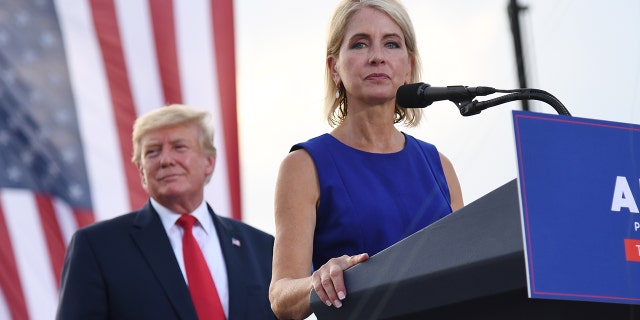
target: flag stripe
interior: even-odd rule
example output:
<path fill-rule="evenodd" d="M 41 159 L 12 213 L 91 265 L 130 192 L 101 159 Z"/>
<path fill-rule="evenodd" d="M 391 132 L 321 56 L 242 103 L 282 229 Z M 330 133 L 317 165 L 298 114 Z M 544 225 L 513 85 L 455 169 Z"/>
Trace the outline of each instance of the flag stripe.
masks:
<path fill-rule="evenodd" d="M 107 76 L 116 123 L 121 152 L 121 159 L 127 183 L 130 205 L 133 209 L 142 205 L 147 201 L 147 196 L 139 181 L 139 175 L 135 167 L 131 165 L 130 157 L 133 153 L 131 141 L 131 129 L 137 116 L 135 110 L 120 37 L 114 2 L 105 0 L 91 0 L 91 10 Z"/>
<path fill-rule="evenodd" d="M 56 0 L 56 7 L 64 40 L 65 50 L 69 67 L 70 79 L 78 116 L 79 126 L 86 161 L 94 214 L 96 220 L 103 220 L 127 211 L 131 208 L 121 161 L 122 153 L 118 142 L 114 117 L 99 46 L 93 26 L 90 7 L 88 1 L 65 0 Z M 138 1 L 128 1 L 133 4 Z"/>
<path fill-rule="evenodd" d="M 58 291 L 58 287 L 53 274 L 45 237 L 43 233 L 35 196 L 30 190 L 20 189 L 4 189 L 0 200 L 3 204 L 6 222 L 14 252 L 15 262 L 18 269 L 18 273 L 30 319 L 51 319 L 51 315 L 55 313 Z"/>
<path fill-rule="evenodd" d="M 73 216 L 75 220 L 77 228 L 79 228 L 87 226 L 95 222 L 95 216 L 89 211 L 77 209 L 73 209 Z M 65 237 L 66 241 L 65 243 L 69 243 L 71 237 L 69 236 Z"/>
<path fill-rule="evenodd" d="M 13 250 L 12 241 L 9 235 L 9 231 L 7 225 L 3 208 L 0 201 L 0 259 L 2 266 L 0 269 L 0 283 L 9 313 L 13 319 L 28 319 L 28 312 L 24 295 Z M 2 195 L 0 192 L 0 199 Z"/>
<path fill-rule="evenodd" d="M 66 245 L 63 239 L 60 227 L 56 215 L 52 200 L 49 196 L 37 193 L 35 196 L 35 200 L 37 207 L 37 212 L 39 213 L 40 223 L 39 227 L 41 227 L 45 238 L 45 242 L 48 250 L 52 273 L 56 281 L 56 286 L 59 286 Z"/>
<path fill-rule="evenodd" d="M 237 125 L 236 96 L 235 57 L 233 9 L 233 0 L 212 0 L 211 15 L 213 20 L 212 29 L 212 33 L 214 35 L 215 53 L 217 65 L 218 79 L 218 86 L 220 94 L 220 105 L 223 121 L 225 152 L 227 159 L 227 171 L 229 184 L 231 207 L 231 213 L 234 218 L 241 219 L 240 179 Z M 215 30 L 224 30 L 227 32 L 215 32 Z"/>
<path fill-rule="evenodd" d="M 156 47 L 153 35 L 154 33 L 150 7 L 155 1 L 144 1 L 116 0 L 116 10 L 126 64 L 136 109 L 138 115 L 144 114 L 166 103 L 163 96 L 159 65 Z"/>
<path fill-rule="evenodd" d="M 179 78 L 178 61 L 176 45 L 175 24 L 174 19 L 173 4 L 173 0 L 150 0 L 149 4 L 152 20 L 156 52 L 158 59 L 158 64 L 164 97 L 165 104 L 181 103 L 183 101 Z"/>
<path fill-rule="evenodd" d="M 229 186 L 228 177 L 226 173 L 227 164 L 226 155 L 226 147 L 224 141 L 224 130 L 219 97 L 218 84 L 221 80 L 217 78 L 213 37 L 211 33 L 212 24 L 210 12 L 210 0 L 191 0 L 189 1 L 174 1 L 176 22 L 177 43 L 180 77 L 184 103 L 196 107 L 205 109 L 211 112 L 215 131 L 214 142 L 218 151 L 214 172 L 211 181 L 205 188 L 205 197 L 218 214 L 230 216 L 232 211 L 230 207 Z M 216 32 L 228 32 L 228 30 L 219 30 Z"/>

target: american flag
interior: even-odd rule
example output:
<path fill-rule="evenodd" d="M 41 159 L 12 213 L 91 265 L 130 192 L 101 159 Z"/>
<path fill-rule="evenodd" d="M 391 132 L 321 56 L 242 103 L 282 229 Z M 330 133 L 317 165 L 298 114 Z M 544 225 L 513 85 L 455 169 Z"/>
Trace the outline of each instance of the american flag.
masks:
<path fill-rule="evenodd" d="M 215 141 L 218 151 L 215 173 L 204 193 L 218 214 L 241 219 L 236 110 L 233 6 L 231 0 L 1 0 L 0 5 L 0 319 L 53 319 L 56 311 L 60 277 L 66 245 L 77 228 L 136 209 L 148 199 L 142 188 L 137 170 L 130 160 L 132 152 L 131 129 L 136 116 L 166 104 L 181 103 L 208 110 L 212 113 L 216 130 Z"/>

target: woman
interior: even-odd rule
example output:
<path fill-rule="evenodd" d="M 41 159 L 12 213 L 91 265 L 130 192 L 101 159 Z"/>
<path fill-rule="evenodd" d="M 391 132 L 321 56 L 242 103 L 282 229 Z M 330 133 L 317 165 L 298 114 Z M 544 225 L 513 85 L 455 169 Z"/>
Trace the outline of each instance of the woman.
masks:
<path fill-rule="evenodd" d="M 279 319 L 302 319 L 310 315 L 309 292 L 313 289 L 327 306 L 340 307 L 347 294 L 343 279 L 343 271 L 463 206 L 460 186 L 452 165 L 433 145 L 418 140 L 398 130 L 394 124 L 417 125 L 421 117 L 420 109 L 402 109 L 396 105 L 395 96 L 398 86 L 419 81 L 419 61 L 412 24 L 404 8 L 396 0 L 345 0 L 338 7 L 331 22 L 327 50 L 326 72 L 328 119 L 334 128 L 331 132 L 294 146 L 281 165 L 276 187 L 275 204 L 276 235 L 270 297 L 272 308 Z"/>

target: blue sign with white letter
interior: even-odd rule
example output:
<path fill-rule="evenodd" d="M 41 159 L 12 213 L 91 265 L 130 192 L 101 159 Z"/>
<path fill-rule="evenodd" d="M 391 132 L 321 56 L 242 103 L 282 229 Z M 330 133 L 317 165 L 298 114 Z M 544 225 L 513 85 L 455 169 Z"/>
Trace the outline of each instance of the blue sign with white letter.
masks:
<path fill-rule="evenodd" d="M 513 118 L 518 162 L 521 209 L 529 292 L 529 297 L 555 299 L 640 304 L 640 125 L 519 111 L 513 111 Z"/>

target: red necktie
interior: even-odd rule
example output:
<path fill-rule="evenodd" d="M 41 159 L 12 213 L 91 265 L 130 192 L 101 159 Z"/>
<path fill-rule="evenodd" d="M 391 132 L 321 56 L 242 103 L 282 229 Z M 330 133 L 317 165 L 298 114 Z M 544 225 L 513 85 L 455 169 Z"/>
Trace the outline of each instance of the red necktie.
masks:
<path fill-rule="evenodd" d="M 184 214 L 175 222 L 182 227 L 184 231 L 182 242 L 183 255 L 189 289 L 199 320 L 203 320 L 212 319 L 212 320 L 225 319 L 224 313 L 215 285 L 208 267 L 200 248 L 192 233 L 192 228 L 198 219 L 188 214 Z"/>

